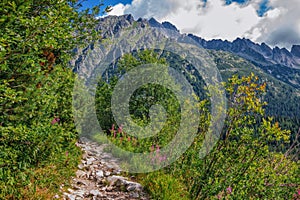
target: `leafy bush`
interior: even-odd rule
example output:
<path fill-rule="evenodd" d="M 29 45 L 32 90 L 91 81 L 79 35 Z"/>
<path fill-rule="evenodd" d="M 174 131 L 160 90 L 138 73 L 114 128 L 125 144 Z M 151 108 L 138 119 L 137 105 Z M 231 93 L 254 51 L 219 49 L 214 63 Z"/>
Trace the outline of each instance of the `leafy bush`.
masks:
<path fill-rule="evenodd" d="M 262 199 L 266 198 L 270 199 L 285 198 L 292 195 L 297 185 L 297 174 L 299 169 L 296 162 L 290 160 L 288 156 L 270 151 L 270 145 L 276 145 L 276 141 L 281 141 L 288 142 L 290 132 L 285 130 L 281 130 L 278 123 L 273 124 L 271 119 L 263 119 L 264 111 L 263 106 L 265 103 L 261 101 L 261 95 L 265 88 L 265 84 L 261 84 L 256 76 L 252 75 L 239 78 L 235 76 L 229 79 L 226 85 L 226 89 L 228 93 L 228 102 L 229 106 L 224 129 L 219 141 L 215 146 L 214 150 L 203 159 L 199 159 L 197 155 L 199 153 L 203 138 L 201 135 L 196 139 L 194 143 L 190 148 L 171 168 L 170 173 L 178 177 L 178 173 L 182 176 L 189 188 L 190 194 L 192 199 L 205 199 L 210 198 L 221 199 L 225 198 L 234 199 L 240 198 L 245 199 Z"/>
<path fill-rule="evenodd" d="M 44 173 L 42 178 L 38 169 L 44 169 L 55 178 L 65 175 L 66 178 L 71 175 L 72 169 L 78 160 L 79 151 L 75 144 L 77 137 L 74 127 L 72 111 L 72 95 L 74 76 L 71 70 L 67 67 L 72 56 L 72 50 L 98 38 L 98 33 L 93 29 L 99 9 L 95 8 L 92 13 L 88 11 L 78 12 L 78 3 L 74 0 L 47 0 L 43 1 L 29 0 L 19 1 L 1 1 L 0 6 L 0 110 L 0 191 L 0 198 L 4 199 L 11 198 L 22 198 L 27 195 L 32 196 L 39 187 L 49 187 L 54 185 L 57 189 L 64 178 L 56 182 L 46 178 Z M 50 167 L 57 169 L 64 164 L 65 168 L 56 173 L 51 172 Z M 68 159 L 65 155 L 68 150 Z"/>
<path fill-rule="evenodd" d="M 148 151 L 151 146 L 154 145 L 164 146 L 173 136 L 176 132 L 178 127 L 180 106 L 178 103 L 176 98 L 169 89 L 156 84 L 146 84 L 135 91 L 130 100 L 129 111 L 132 118 L 139 126 L 144 127 L 150 123 L 150 115 L 149 111 L 151 107 L 157 104 L 162 105 L 166 111 L 168 119 L 160 132 L 154 137 L 137 140 L 138 145 L 134 148 L 130 149 L 139 152 Z M 112 114 L 111 105 L 112 94 L 115 86 L 119 78 L 125 73 L 138 66 L 145 64 L 160 64 L 163 68 L 166 63 L 165 58 L 160 58 L 158 54 L 150 50 L 136 52 L 136 55 L 127 54 L 118 61 L 117 68 L 109 76 L 109 80 L 105 80 L 104 77 L 99 81 L 95 100 L 98 120 L 102 128 L 106 131 L 108 135 L 114 135 L 110 128 L 116 123 Z M 122 127 L 115 127 L 116 130 Z M 134 136 L 134 133 L 130 134 Z"/>
<path fill-rule="evenodd" d="M 157 172 L 146 174 L 137 175 L 155 199 L 180 199 L 185 198 L 200 199 L 282 199 L 295 196 L 299 182 L 299 163 L 292 160 L 289 154 L 278 153 L 279 145 L 289 143 L 290 131 L 281 130 L 278 123 L 274 123 L 272 118 L 265 118 L 264 109 L 265 103 L 262 99 L 267 84 L 261 82 L 254 74 L 242 77 L 234 76 L 225 83 L 228 99 L 228 105 L 227 116 L 223 130 L 219 140 L 210 154 L 200 160 L 199 153 L 204 139 L 207 135 L 208 128 L 210 121 L 209 102 L 205 100 L 198 100 L 198 107 L 201 112 L 199 128 L 199 132 L 192 145 L 175 163 Z M 167 144 L 173 136 L 173 132 L 177 130 L 172 128 L 178 119 L 178 112 L 167 119 L 173 123 L 167 123 L 161 134 L 151 138 L 143 139 L 128 136 L 119 127 L 115 127 L 115 122 L 111 112 L 111 106 L 110 101 L 113 89 L 121 75 L 140 64 L 155 63 L 160 61 L 159 55 L 147 50 L 133 55 L 125 55 L 117 64 L 117 71 L 111 72 L 108 80 L 102 79 L 97 90 L 96 104 L 100 123 L 106 129 L 110 139 L 113 143 L 128 151 L 137 152 L 149 152 L 157 153 L 157 149 Z M 154 91 L 147 96 L 157 100 L 165 96 L 161 93 L 169 93 L 161 88 L 149 84 L 137 90 L 131 99 L 131 115 L 141 127 L 149 122 L 148 113 L 150 107 L 147 100 L 142 98 L 146 91 Z M 169 95 L 170 102 L 163 107 L 172 108 L 168 111 L 178 111 L 176 100 Z M 185 115 L 188 113 L 180 113 Z"/>

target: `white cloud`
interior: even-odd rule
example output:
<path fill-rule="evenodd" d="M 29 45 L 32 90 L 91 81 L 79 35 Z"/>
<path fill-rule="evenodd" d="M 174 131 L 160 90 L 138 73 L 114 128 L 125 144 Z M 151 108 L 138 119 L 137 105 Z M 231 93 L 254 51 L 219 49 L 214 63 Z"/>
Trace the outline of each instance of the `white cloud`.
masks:
<path fill-rule="evenodd" d="M 300 44 L 300 11 L 299 13 L 300 7 L 300 0 L 269 0 L 269 5 L 274 8 L 268 11 L 263 17 L 258 24 L 254 27 L 248 32 L 249 36 L 254 36 L 253 31 L 257 31 L 261 34 L 257 37 L 253 37 L 256 41 L 260 42 L 264 41 L 273 46 L 277 45 L 281 47 L 285 47 L 290 48 L 292 44 Z"/>
<path fill-rule="evenodd" d="M 258 42 L 266 42 L 272 45 L 286 46 L 288 47 L 293 43 L 300 43 L 300 0 L 269 0 L 269 4 L 272 8 L 261 17 L 258 16 L 257 11 L 262 0 L 250 0 L 246 3 L 241 5 L 236 3 L 225 5 L 225 0 L 208 0 L 206 4 L 201 0 L 133 0 L 131 4 L 126 5 L 120 4 L 116 5 L 110 15 L 132 14 L 136 18 L 148 18 L 153 17 L 159 21 L 168 21 L 174 24 L 181 32 L 192 33 L 197 35 L 206 39 L 220 38 L 222 39 L 233 40 L 238 37 L 246 37 Z"/>
<path fill-rule="evenodd" d="M 109 12 L 109 15 L 115 15 L 120 16 L 118 15 L 122 15 L 126 14 L 123 12 L 131 5 L 124 5 L 120 3 L 116 5 L 115 5 L 112 10 L 113 11 Z"/>

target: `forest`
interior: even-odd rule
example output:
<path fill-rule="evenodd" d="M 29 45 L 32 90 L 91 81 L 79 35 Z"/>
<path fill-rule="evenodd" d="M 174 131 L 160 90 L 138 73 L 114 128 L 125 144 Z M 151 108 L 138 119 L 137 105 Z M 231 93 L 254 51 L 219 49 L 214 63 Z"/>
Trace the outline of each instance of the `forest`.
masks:
<path fill-rule="evenodd" d="M 210 130 L 211 104 L 205 83 L 199 74 L 191 73 L 194 69 L 192 65 L 182 58 L 167 52 L 150 49 L 144 49 L 123 55 L 98 80 L 95 95 L 96 112 L 98 121 L 110 142 L 128 152 L 139 153 L 148 152 L 151 156 L 151 163 L 141 164 L 139 160 L 133 160 L 129 157 L 123 157 L 124 161 L 130 160 L 135 166 L 124 166 L 129 172 L 123 174 L 131 177 L 131 167 L 145 167 L 146 173 L 134 174 L 153 199 L 300 199 L 300 170 L 299 152 L 300 144 L 299 115 L 290 115 L 288 108 L 299 110 L 299 108 L 287 107 L 266 82 L 266 78 L 261 71 L 255 71 L 251 64 L 246 62 L 233 63 L 241 68 L 240 73 L 231 73 L 225 70 L 235 59 L 222 52 L 213 51 L 209 52 L 214 59 L 223 77 L 227 100 L 226 116 L 223 129 L 213 149 L 203 157 L 198 154 Z M 90 44 L 96 46 L 108 41 L 109 37 L 103 40 L 99 31 L 97 16 L 110 11 L 110 7 L 105 8 L 101 3 L 92 9 L 82 10 L 80 0 L 16 0 L 10 1 L 2 0 L 0 4 L 0 171 L 0 199 L 53 199 L 54 195 L 61 192 L 60 187 L 63 183 L 67 187 L 75 173 L 83 153 L 76 143 L 80 137 L 74 121 L 73 104 L 74 83 L 78 77 L 70 65 L 78 50 L 86 48 Z M 113 108 L 110 100 L 114 94 L 114 88 L 123 75 L 143 65 L 150 66 L 154 64 L 160 66 L 161 78 L 167 77 L 170 63 L 174 65 L 175 70 L 185 72 L 184 77 L 191 82 L 195 95 L 192 103 L 188 101 L 186 106 L 199 110 L 199 118 L 190 120 L 190 123 L 197 126 L 193 141 L 183 154 L 174 159 L 163 154 L 162 150 L 175 136 L 180 126 L 180 120 L 190 118 L 189 112 L 183 112 L 176 96 L 171 90 L 158 84 L 146 84 L 136 90 L 129 101 L 129 117 L 141 127 L 146 127 L 153 120 L 161 121 L 161 116 L 154 116 L 151 109 L 158 104 L 166 111 L 166 118 L 159 133 L 150 138 L 139 138 L 139 133 L 126 133 L 113 117 Z M 273 80 L 275 84 L 292 97 L 289 104 L 297 100 L 286 84 Z M 181 90 L 177 83 L 167 79 L 176 90 Z M 117 158 L 121 153 L 117 150 L 108 148 Z M 189 137 L 188 127 L 184 127 L 185 134 Z M 165 167 L 155 170 L 158 165 Z M 163 165 L 173 159 L 169 165 Z"/>

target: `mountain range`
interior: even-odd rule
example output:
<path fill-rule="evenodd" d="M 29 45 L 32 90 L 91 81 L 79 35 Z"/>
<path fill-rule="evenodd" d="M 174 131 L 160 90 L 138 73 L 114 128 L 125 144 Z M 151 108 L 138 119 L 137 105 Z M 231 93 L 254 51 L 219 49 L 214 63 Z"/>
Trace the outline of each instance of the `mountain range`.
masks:
<path fill-rule="evenodd" d="M 183 36 L 191 38 L 206 50 L 214 60 L 224 80 L 235 74 L 244 75 L 248 75 L 253 72 L 260 77 L 263 81 L 267 82 L 268 87 L 265 99 L 268 103 L 266 110 L 267 114 L 275 117 L 286 128 L 295 129 L 300 122 L 300 45 L 294 45 L 290 51 L 285 48 L 276 47 L 272 48 L 265 43 L 259 44 L 255 43 L 248 39 L 242 38 L 238 38 L 232 42 L 225 40 L 216 39 L 208 41 L 200 37 L 190 34 L 181 34 Z M 96 29 L 101 32 L 102 40 L 108 41 L 116 36 L 121 30 L 148 27 L 153 27 L 169 29 L 180 34 L 180 32 L 174 25 L 168 22 L 160 23 L 153 18 L 148 20 L 142 18 L 135 20 L 132 15 L 125 15 L 121 16 L 110 16 L 99 19 Z M 91 79 L 99 63 L 105 53 L 99 47 L 98 49 L 92 44 L 85 49 L 77 50 L 77 56 L 73 63 L 73 71 L 78 72 L 80 76 L 88 80 Z M 89 50 L 93 50 L 92 57 L 89 62 L 84 62 Z M 156 39 L 151 33 L 148 38 L 150 42 Z M 125 42 L 123 46 L 127 46 Z"/>
<path fill-rule="evenodd" d="M 257 44 L 246 38 L 238 38 L 232 42 L 219 39 L 207 40 L 192 34 L 183 34 L 191 38 L 204 48 L 208 50 L 226 51 L 245 59 L 264 70 L 267 73 L 296 88 L 300 88 L 300 45 L 297 44 L 293 45 L 290 51 L 285 48 L 276 47 L 272 48 L 265 43 Z M 177 32 L 180 32 L 174 25 L 168 22 L 164 22 L 160 23 L 152 17 L 150 20 L 140 18 L 135 20 L 133 16 L 129 14 L 130 15 L 116 16 L 109 16 L 102 18 L 100 18 L 96 29 L 101 32 L 103 38 L 111 38 L 121 30 L 130 27 L 143 27 L 147 26 L 161 28 L 170 29 Z"/>
<path fill-rule="evenodd" d="M 281 48 L 277 47 L 272 48 L 265 43 L 257 44 L 248 39 L 244 38 L 238 38 L 231 42 L 224 40 L 219 39 L 207 40 L 189 33 L 188 36 L 192 38 L 200 44 L 203 48 L 217 50 L 221 50 L 230 52 L 253 62 L 258 65 L 265 66 L 276 65 L 280 65 L 291 68 L 300 69 L 300 45 L 293 45 L 290 51 L 285 48 Z M 164 22 L 160 23 L 153 18 L 148 20 L 140 18 L 136 21 L 134 20 L 133 16 L 129 14 L 130 15 L 116 16 L 110 16 L 103 18 L 99 20 L 98 30 L 104 31 L 102 35 L 110 36 L 118 32 L 120 29 L 125 28 L 135 23 L 139 23 L 141 27 L 148 25 L 152 27 L 164 28 L 173 30 L 179 32 L 175 25 L 168 22 Z M 110 25 L 109 28 L 105 25 Z"/>
<path fill-rule="evenodd" d="M 300 69 L 300 45 L 293 45 L 291 51 L 289 51 L 285 48 L 281 48 L 277 47 L 273 48 L 273 49 L 264 43 L 260 44 L 255 43 L 248 39 L 242 38 L 244 39 L 238 38 L 231 42 L 224 40 L 219 39 L 207 40 L 189 33 L 188 36 L 192 38 L 200 44 L 204 48 L 208 49 L 228 51 L 246 59 L 254 62 L 259 65 L 264 66 L 274 65 L 278 64 L 292 68 Z M 160 23 L 153 18 L 149 19 L 149 24 L 153 27 L 157 27 L 171 29 L 175 31 L 179 31 L 175 26 L 168 22 Z"/>

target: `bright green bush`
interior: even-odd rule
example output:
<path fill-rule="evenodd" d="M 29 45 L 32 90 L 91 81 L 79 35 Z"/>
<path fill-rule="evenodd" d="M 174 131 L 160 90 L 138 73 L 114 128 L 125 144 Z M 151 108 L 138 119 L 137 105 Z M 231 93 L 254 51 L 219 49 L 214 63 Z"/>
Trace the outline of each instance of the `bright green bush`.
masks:
<path fill-rule="evenodd" d="M 7 1 L 0 1 L 0 114 L 0 199 L 15 198 L 24 198 L 24 191 L 33 191 L 26 194 L 32 196 L 37 189 L 41 187 L 41 183 L 46 182 L 42 187 L 49 188 L 54 185 L 58 188 L 62 181 L 51 181 L 51 177 L 55 178 L 62 176 L 69 177 L 79 157 L 79 151 L 75 144 L 77 137 L 74 127 L 72 109 L 72 96 L 74 75 L 68 67 L 74 49 L 80 47 L 93 40 L 98 38 L 98 34 L 93 28 L 96 20 L 94 16 L 100 11 L 97 7 L 88 15 L 88 11 L 78 12 L 78 3 L 74 0 L 49 0 L 41 1 L 33 0 Z M 65 168 L 56 173 L 50 171 L 50 166 L 57 167 L 65 164 Z M 38 169 L 48 169 L 50 178 L 46 178 L 45 173 L 41 177 Z M 65 156 L 68 151 L 68 158 Z M 67 158 L 71 161 L 66 162 Z"/>
<path fill-rule="evenodd" d="M 299 164 L 288 156 L 276 151 L 278 145 L 289 143 L 290 131 L 282 130 L 278 123 L 273 123 L 273 119 L 264 117 L 264 107 L 266 103 L 261 100 L 266 86 L 254 74 L 244 77 L 232 76 L 225 85 L 228 97 L 228 107 L 225 125 L 219 140 L 212 151 L 202 159 L 199 158 L 199 153 L 210 123 L 209 102 L 205 100 L 199 102 L 200 117 L 199 132 L 192 145 L 175 163 L 157 172 L 146 174 L 139 174 L 138 176 L 154 199 L 279 199 L 292 198 L 296 193 L 299 186 Z M 123 73 L 130 69 L 139 65 L 158 61 L 157 55 L 148 51 L 134 55 L 126 55 L 119 60 L 120 71 L 112 73 L 110 81 L 100 81 L 96 98 L 97 112 L 100 123 L 107 131 L 110 140 L 115 144 L 128 151 L 137 152 L 149 151 L 155 153 L 156 148 L 163 147 L 172 138 L 172 134 L 168 135 L 172 130 L 174 123 L 178 119 L 178 115 L 171 116 L 168 120 L 173 121 L 163 129 L 163 133 L 149 139 L 139 139 L 131 137 L 116 127 L 111 111 L 110 99 L 115 85 Z M 148 123 L 147 113 L 150 108 L 146 99 L 139 99 L 139 94 L 145 94 L 145 91 L 156 91 L 148 95 L 158 100 L 166 91 L 154 85 L 147 85 L 137 90 L 131 100 L 132 116 L 142 126 Z M 168 106 L 172 112 L 177 109 L 176 100 L 169 96 Z M 148 58 L 143 61 L 144 55 Z M 187 113 L 180 113 L 187 116 Z M 125 67 L 130 65 L 129 69 Z"/>
<path fill-rule="evenodd" d="M 112 141 L 129 151 L 140 152 L 148 151 L 152 145 L 162 147 L 170 141 L 176 132 L 179 124 L 180 116 L 180 106 L 176 98 L 168 88 L 155 84 L 146 84 L 135 91 L 130 100 L 129 111 L 134 122 L 140 126 L 143 127 L 150 123 L 149 111 L 152 106 L 158 104 L 163 106 L 167 113 L 168 119 L 160 132 L 155 137 L 142 139 L 137 140 L 133 136 L 132 140 L 135 140 L 138 144 L 133 148 L 124 144 L 119 144 L 121 140 L 117 140 L 112 137 Z M 160 58 L 158 54 L 150 50 L 136 52 L 136 55 L 126 54 L 118 61 L 117 68 L 114 72 L 110 74 L 109 80 L 105 80 L 103 76 L 98 84 L 97 92 L 95 97 L 97 114 L 98 120 L 101 126 L 106 132 L 108 135 L 115 136 L 111 129 L 113 126 L 117 132 L 118 128 L 114 119 L 111 109 L 111 101 L 114 88 L 119 78 L 125 73 L 138 66 L 145 64 L 159 64 L 163 67 L 166 67 L 166 61 L 164 58 Z M 118 135 L 119 139 L 125 137 Z M 134 136 L 134 133 L 130 134 Z"/>
<path fill-rule="evenodd" d="M 299 179 L 297 173 L 299 173 L 299 167 L 296 162 L 290 160 L 288 156 L 270 151 L 270 145 L 276 145 L 277 141 L 284 142 L 289 142 L 289 131 L 281 130 L 278 123 L 273 124 L 271 119 L 263 119 L 264 110 L 263 107 L 264 103 L 260 97 L 265 88 L 265 84 L 261 84 L 256 76 L 252 74 L 250 76 L 239 78 L 235 76 L 228 80 L 226 87 L 228 94 L 228 102 L 229 106 L 224 129 L 219 141 L 212 152 L 200 160 L 198 156 L 205 132 L 197 138 L 194 143 L 186 153 L 167 171 L 173 175 L 180 176 L 188 186 L 190 194 L 192 199 L 283 199 L 287 197 L 291 197 L 296 190 Z"/>

